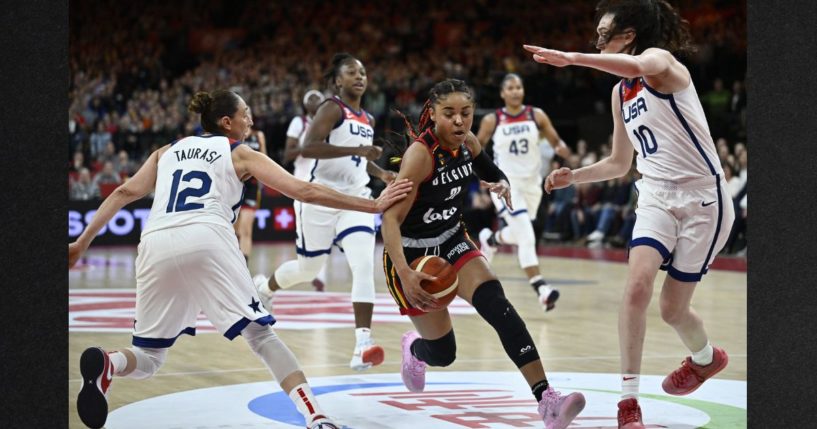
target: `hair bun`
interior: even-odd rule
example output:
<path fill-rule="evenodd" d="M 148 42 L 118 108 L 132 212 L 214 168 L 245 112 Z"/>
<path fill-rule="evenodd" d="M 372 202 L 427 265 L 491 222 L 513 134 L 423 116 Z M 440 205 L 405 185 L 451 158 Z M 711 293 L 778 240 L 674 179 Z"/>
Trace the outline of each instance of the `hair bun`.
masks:
<path fill-rule="evenodd" d="M 195 94 L 191 100 L 188 106 L 188 111 L 201 114 L 209 109 L 213 101 L 213 97 L 207 92 L 200 91 Z"/>

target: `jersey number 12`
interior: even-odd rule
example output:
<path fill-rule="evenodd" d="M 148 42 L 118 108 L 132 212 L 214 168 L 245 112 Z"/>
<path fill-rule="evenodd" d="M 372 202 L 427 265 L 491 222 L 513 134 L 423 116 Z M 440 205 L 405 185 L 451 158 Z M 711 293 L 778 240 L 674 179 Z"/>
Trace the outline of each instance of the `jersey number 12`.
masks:
<path fill-rule="evenodd" d="M 203 171 L 190 171 L 182 176 L 183 171 L 179 169 L 173 173 L 173 181 L 171 186 L 170 195 L 166 211 L 167 213 L 193 210 L 205 207 L 200 203 L 186 203 L 188 197 L 201 197 L 207 194 L 211 187 L 212 181 L 209 175 Z M 199 188 L 190 186 L 186 187 L 179 192 L 180 182 L 192 182 L 195 178 L 201 181 Z"/>

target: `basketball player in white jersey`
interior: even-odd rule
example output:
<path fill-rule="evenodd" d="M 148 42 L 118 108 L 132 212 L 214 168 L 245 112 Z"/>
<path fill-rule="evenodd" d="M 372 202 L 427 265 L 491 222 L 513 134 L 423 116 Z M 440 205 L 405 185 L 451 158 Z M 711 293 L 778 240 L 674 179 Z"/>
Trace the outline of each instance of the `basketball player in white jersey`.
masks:
<path fill-rule="evenodd" d="M 92 429 L 104 426 L 108 410 L 107 395 L 113 375 L 141 379 L 149 378 L 156 373 L 166 359 L 168 349 L 182 333 L 193 335 L 198 314 L 203 311 L 219 332 L 231 341 L 240 334 L 269 369 L 304 417 L 308 428 L 339 428 L 324 416 L 293 354 L 270 327 L 276 321 L 261 304 L 232 227 L 240 207 L 243 181 L 251 176 L 293 198 L 338 208 L 376 212 L 405 197 L 410 187 L 402 182 L 388 186 L 378 201 L 341 194 L 326 187 L 296 179 L 265 155 L 239 143 L 253 123 L 243 99 L 233 92 L 220 90 L 212 93 L 200 92 L 193 97 L 188 110 L 200 114 L 205 135 L 185 137 L 154 152 L 132 178 L 120 186 L 103 203 L 77 241 L 68 245 L 69 268 L 81 257 L 101 228 L 125 205 L 156 190 L 147 224 L 141 236 L 136 263 L 136 311 L 132 347 L 108 353 L 97 347 L 86 348 L 80 359 L 82 386 L 77 401 L 77 410 L 82 421 Z"/>
<path fill-rule="evenodd" d="M 302 204 L 297 219 L 297 260 L 284 263 L 269 278 L 260 274 L 253 278 L 266 305 L 271 305 L 272 292 L 312 280 L 327 260 L 334 244 L 343 251 L 352 273 L 352 290 L 351 295 L 355 317 L 355 333 L 356 341 L 349 367 L 360 372 L 384 361 L 384 349 L 375 344 L 371 335 L 371 322 L 375 297 L 374 276 L 375 220 L 373 215 L 344 210 L 329 209 L 311 204 Z M 367 83 L 366 70 L 361 62 L 349 54 L 341 53 L 334 56 L 325 78 L 335 86 L 339 94 L 321 104 L 306 133 L 302 156 L 315 159 L 310 170 L 310 182 L 320 183 L 346 194 L 368 199 L 372 192 L 367 186 L 371 174 L 388 183 L 395 177 L 396 173 L 383 170 L 372 161 L 380 157 L 383 149 L 373 145 L 374 118 L 360 107 Z"/>
<path fill-rule="evenodd" d="M 283 162 L 286 163 L 294 160 L 294 170 L 293 175 L 302 180 L 308 181 L 310 176 L 309 171 L 314 160 L 310 158 L 304 158 L 301 154 L 306 132 L 316 113 L 318 108 L 325 98 L 322 92 L 312 89 L 305 93 L 303 99 L 303 103 L 306 114 L 299 116 L 295 116 L 291 121 L 287 130 L 287 135 L 286 144 L 283 156 Z M 323 291 L 325 286 L 326 278 L 326 265 L 323 265 L 317 275 L 311 282 L 316 291 Z M 294 200 L 293 205 L 296 220 L 296 226 L 301 212 L 300 205 L 300 201 Z"/>
<path fill-rule="evenodd" d="M 234 224 L 234 228 L 239 240 L 239 247 L 247 263 L 252 250 L 252 237 L 256 211 L 260 206 L 262 188 L 253 176 L 245 181 L 243 193 L 243 197 L 237 220 Z M 242 143 L 254 150 L 266 154 L 266 141 L 264 131 L 249 128 L 246 137 Z"/>
<path fill-rule="evenodd" d="M 619 428 L 644 428 L 638 403 L 638 386 L 646 324 L 645 313 L 651 299 L 654 281 L 659 268 L 667 271 L 660 297 L 660 309 L 663 320 L 673 327 L 692 354 L 662 382 L 663 390 L 672 395 L 687 395 L 726 366 L 728 358 L 724 351 L 710 344 L 701 319 L 689 305 L 696 286 L 727 239 L 735 216 L 714 143 L 709 133 L 706 119 L 688 70 L 673 54 L 689 50 L 691 42 L 687 24 L 665 0 L 626 0 L 613 3 L 602 1 L 597 6 L 598 54 L 564 52 L 525 45 L 535 61 L 560 67 L 570 65 L 586 66 L 623 77 L 612 90 L 613 146 L 610 156 L 594 164 L 574 170 L 562 167 L 546 177 L 546 192 L 576 183 L 595 182 L 623 176 L 629 170 L 635 149 L 638 170 L 642 177 L 636 184 L 639 193 L 636 212 L 637 218 L 630 245 L 629 274 L 619 315 L 622 381 L 622 396 L 618 414 Z"/>
<path fill-rule="evenodd" d="M 506 223 L 505 227 L 495 232 L 485 228 L 479 234 L 481 249 L 486 258 L 491 261 L 498 245 L 507 244 L 517 246 L 518 261 L 545 311 L 552 311 L 559 296 L 558 290 L 547 285 L 540 272 L 536 248 L 536 241 L 532 221 L 536 219 L 542 195 L 541 158 L 539 144 L 547 141 L 558 155 L 564 158 L 570 155 L 570 150 L 558 135 L 546 113 L 541 109 L 523 104 L 524 89 L 521 77 L 511 72 L 502 79 L 500 95 L 505 102 L 504 107 L 482 117 L 477 137 L 484 148 L 492 140 L 495 164 L 508 176 L 515 208 L 510 211 L 502 200 L 491 194 L 497 213 Z"/>

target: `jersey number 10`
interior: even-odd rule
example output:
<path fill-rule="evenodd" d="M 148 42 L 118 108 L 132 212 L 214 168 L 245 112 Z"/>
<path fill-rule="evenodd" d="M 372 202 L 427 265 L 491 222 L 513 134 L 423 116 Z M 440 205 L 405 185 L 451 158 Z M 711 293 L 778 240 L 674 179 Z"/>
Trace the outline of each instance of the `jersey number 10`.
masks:
<path fill-rule="evenodd" d="M 212 181 L 209 175 L 203 171 L 190 171 L 182 176 L 183 171 L 179 169 L 173 173 L 173 180 L 166 212 L 179 212 L 199 209 L 205 206 L 200 203 L 186 203 L 187 197 L 201 197 L 207 194 L 211 187 Z M 201 183 L 199 187 L 187 187 L 179 192 L 180 181 L 186 182 L 190 182 L 195 179 L 199 179 Z"/>
<path fill-rule="evenodd" d="M 653 154 L 658 150 L 657 142 L 653 133 L 647 126 L 641 125 L 637 130 L 633 130 L 633 133 L 640 143 L 642 157 L 646 158 L 648 154 Z"/>

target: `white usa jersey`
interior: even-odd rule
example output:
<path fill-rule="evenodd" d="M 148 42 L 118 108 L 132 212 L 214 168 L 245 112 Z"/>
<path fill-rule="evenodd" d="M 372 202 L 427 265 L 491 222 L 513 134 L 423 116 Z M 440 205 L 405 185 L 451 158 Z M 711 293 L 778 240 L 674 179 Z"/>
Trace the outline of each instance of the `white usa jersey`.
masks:
<path fill-rule="evenodd" d="M 210 223 L 232 228 L 231 224 L 235 221 L 243 196 L 244 185 L 237 176 L 232 162 L 231 151 L 242 143 L 224 136 L 211 135 L 185 137 L 173 143 L 159 159 L 153 203 L 146 227 L 142 232 L 142 236 L 158 230 L 197 223 Z"/>
<path fill-rule="evenodd" d="M 366 186 L 370 180 L 367 171 L 367 158 L 358 156 L 346 156 L 330 159 L 316 159 L 312 166 L 309 180 L 328 186 L 340 192 L 360 196 L 368 196 L 370 192 Z M 326 143 L 336 146 L 347 147 L 371 146 L 373 142 L 373 130 L 370 116 L 365 110 L 355 111 L 336 96 L 325 101 L 334 102 L 341 106 L 342 116 L 328 135 Z"/>
<path fill-rule="evenodd" d="M 497 125 L 492 136 L 493 144 L 494 160 L 497 166 L 509 177 L 531 177 L 539 174 L 541 159 L 539 144 L 539 129 L 536 122 L 532 106 L 523 106 L 522 111 L 515 115 L 508 114 L 504 108 L 496 110 Z"/>
<path fill-rule="evenodd" d="M 637 169 L 644 177 L 675 182 L 683 182 L 693 179 L 723 173 L 713 140 L 710 134 L 706 118 L 692 81 L 686 88 L 673 94 L 663 94 L 648 86 L 643 78 L 638 78 L 629 82 L 622 80 L 618 87 L 622 118 L 629 138 L 637 153 Z"/>
<path fill-rule="evenodd" d="M 301 149 L 303 148 L 305 138 L 307 130 L 311 122 L 311 118 L 306 115 L 295 116 L 291 121 L 287 131 L 287 137 L 298 139 L 298 144 Z M 305 158 L 300 155 L 298 155 L 294 161 L 294 172 L 293 174 L 296 178 L 307 181 L 310 177 L 309 171 L 310 172 L 314 159 L 310 158 Z"/>

